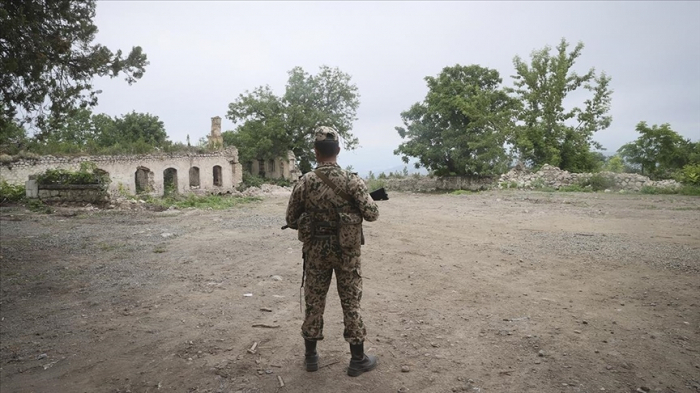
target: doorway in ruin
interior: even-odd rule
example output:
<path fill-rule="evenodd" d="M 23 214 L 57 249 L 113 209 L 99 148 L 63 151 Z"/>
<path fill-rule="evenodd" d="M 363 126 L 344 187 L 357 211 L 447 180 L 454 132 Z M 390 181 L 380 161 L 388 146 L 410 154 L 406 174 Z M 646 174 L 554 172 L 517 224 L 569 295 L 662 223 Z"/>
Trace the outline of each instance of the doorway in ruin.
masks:
<path fill-rule="evenodd" d="M 190 188 L 199 188 L 200 186 L 200 171 L 198 167 L 191 167 L 189 171 L 189 182 Z"/>
<path fill-rule="evenodd" d="M 175 168 L 168 168 L 163 171 L 164 187 L 164 195 L 175 194 L 178 192 L 177 171 Z"/>
<path fill-rule="evenodd" d="M 213 180 L 214 186 L 222 186 L 223 182 L 222 181 L 222 167 L 218 165 L 217 165 L 213 167 Z"/>
<path fill-rule="evenodd" d="M 138 166 L 135 175 L 135 189 L 137 194 L 148 193 L 153 192 L 155 184 L 154 179 L 154 174 L 148 167 Z"/>

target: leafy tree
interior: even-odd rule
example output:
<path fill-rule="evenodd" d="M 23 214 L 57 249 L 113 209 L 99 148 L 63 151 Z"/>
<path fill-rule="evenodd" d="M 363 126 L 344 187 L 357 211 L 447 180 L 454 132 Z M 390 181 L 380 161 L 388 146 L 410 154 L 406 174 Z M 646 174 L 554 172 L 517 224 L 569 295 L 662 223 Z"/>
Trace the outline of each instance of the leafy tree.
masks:
<path fill-rule="evenodd" d="M 641 167 L 641 173 L 654 178 L 663 178 L 670 177 L 673 172 L 692 162 L 692 154 L 695 144 L 687 140 L 671 129 L 670 124 L 654 125 L 650 128 L 644 120 L 636 125 L 636 131 L 642 134 L 634 141 L 623 145 L 618 151 L 621 157 L 629 163 Z"/>
<path fill-rule="evenodd" d="M 533 51 L 529 65 L 517 55 L 513 60 L 516 71 L 514 78 L 515 89 L 509 89 L 522 104 L 518 117 L 519 122 L 514 139 L 515 150 L 525 162 L 537 167 L 546 164 L 556 166 L 574 172 L 590 171 L 595 169 L 597 159 L 590 153 L 591 147 L 602 149 L 600 144 L 592 140 L 594 132 L 608 128 L 613 118 L 608 114 L 610 107 L 612 91 L 609 87 L 610 79 L 604 72 L 597 77 L 593 68 L 583 75 L 579 75 L 571 69 L 581 54 L 584 44 L 579 42 L 572 52 L 567 53 L 568 44 L 566 40 L 562 39 L 554 55 L 550 55 L 551 47 Z M 582 108 L 577 106 L 569 110 L 564 109 L 564 102 L 569 94 L 581 88 L 588 91 L 593 95 L 585 100 Z"/>
<path fill-rule="evenodd" d="M 93 43 L 98 29 L 93 23 L 95 15 L 95 0 L 24 0 L 20 1 L 3 1 L 0 6 L 0 83 L 2 107 L 0 111 L 0 129 L 5 129 L 20 112 L 20 125 L 27 123 L 35 125 L 44 132 L 48 124 L 54 129 L 79 109 L 96 105 L 99 91 L 93 89 L 92 81 L 95 75 L 115 77 L 123 73 L 129 85 L 141 78 L 148 64 L 146 56 L 140 47 L 133 47 L 128 56 L 124 57 L 120 49 L 115 54 L 105 46 Z M 44 137 L 45 132 L 38 134 L 39 138 Z"/>
<path fill-rule="evenodd" d="M 13 120 L 4 125 L 0 125 L 0 153 L 7 154 L 16 154 L 27 146 L 29 139 L 25 129 L 17 124 Z"/>
<path fill-rule="evenodd" d="M 623 159 L 617 154 L 608 159 L 604 165 L 602 170 L 616 173 L 622 173 L 625 168 Z"/>
<path fill-rule="evenodd" d="M 344 149 L 353 150 L 358 146 L 358 139 L 350 133 L 359 103 L 359 94 L 349 75 L 336 68 L 322 66 L 318 74 L 312 75 L 306 72 L 300 67 L 295 67 L 290 72 L 284 96 L 277 97 L 268 86 L 258 87 L 251 92 L 247 91 L 230 104 L 227 118 L 233 121 L 237 126 L 235 130 L 222 133 L 225 145 L 235 145 L 239 150 L 240 161 L 250 161 L 256 159 L 269 159 L 285 155 L 288 150 L 292 150 L 295 155 L 302 173 L 310 171 L 315 160 L 313 149 L 313 134 L 316 127 L 326 125 L 335 128 L 343 139 Z"/>
<path fill-rule="evenodd" d="M 504 147 L 513 124 L 513 117 L 516 103 L 500 86 L 502 81 L 497 71 L 476 65 L 465 66 L 457 65 L 453 67 L 445 67 L 437 77 L 425 77 L 429 90 L 423 102 L 416 103 L 407 111 L 401 113 L 404 127 L 395 127 L 402 139 L 407 139 L 393 153 L 402 156 L 403 162 L 408 163 L 410 157 L 417 157 L 416 169 L 422 166 L 439 176 L 450 175 L 464 175 L 474 177 L 487 177 L 499 174 L 506 170 L 509 160 Z"/>
<path fill-rule="evenodd" d="M 155 115 L 132 112 L 122 116 L 113 118 L 105 114 L 92 115 L 88 109 L 79 109 L 73 116 L 69 117 L 58 127 L 50 128 L 50 132 L 42 138 L 35 138 L 30 145 L 30 150 L 42 154 L 64 154 L 79 153 L 102 154 L 142 154 L 151 152 L 158 149 L 163 150 L 171 150 L 173 146 L 165 131 L 163 122 Z"/>

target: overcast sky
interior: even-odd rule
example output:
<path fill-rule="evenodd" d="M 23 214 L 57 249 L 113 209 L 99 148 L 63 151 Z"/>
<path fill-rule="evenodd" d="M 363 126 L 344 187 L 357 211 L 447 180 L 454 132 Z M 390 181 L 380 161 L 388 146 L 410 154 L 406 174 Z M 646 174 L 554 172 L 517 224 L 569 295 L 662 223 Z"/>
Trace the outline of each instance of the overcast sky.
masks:
<path fill-rule="evenodd" d="M 515 54 L 527 60 L 532 50 L 557 45 L 563 36 L 573 45 L 580 40 L 586 45 L 574 69 L 582 73 L 592 67 L 612 77 L 612 126 L 594 136 L 609 152 L 636 138 L 635 125 L 643 119 L 650 124 L 670 123 L 674 130 L 693 140 L 700 140 L 700 2 L 643 1 L 483 2 L 358 2 L 98 1 L 96 21 L 99 31 L 96 41 L 114 50 L 142 46 L 150 62 L 142 79 L 130 87 L 121 78 L 98 80 L 96 86 L 103 90 L 96 112 L 117 116 L 132 111 L 154 113 L 163 121 L 171 140 L 184 142 L 188 133 L 193 144 L 210 131 L 211 116 L 221 116 L 223 131 L 233 129 L 233 123 L 225 118 L 228 105 L 240 94 L 266 84 L 282 95 L 289 72 L 296 65 L 313 74 L 324 64 L 350 74 L 358 87 L 361 101 L 353 131 L 362 145 L 357 151 L 340 153 L 340 165 L 351 165 L 362 174 L 403 165 L 393 151 L 402 141 L 393 127 L 401 126 L 400 113 L 424 98 L 427 91 L 424 77 L 438 75 L 444 66 L 477 64 L 498 70 L 505 84 L 510 85 Z"/>

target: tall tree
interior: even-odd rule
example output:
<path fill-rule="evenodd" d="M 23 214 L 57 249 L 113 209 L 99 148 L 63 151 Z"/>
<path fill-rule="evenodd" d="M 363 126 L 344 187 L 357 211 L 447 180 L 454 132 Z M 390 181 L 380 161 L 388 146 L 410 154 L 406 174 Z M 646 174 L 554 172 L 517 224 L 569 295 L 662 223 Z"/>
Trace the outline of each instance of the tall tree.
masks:
<path fill-rule="evenodd" d="M 115 77 L 123 73 L 129 85 L 141 78 L 149 62 L 139 46 L 133 48 L 126 58 L 119 49 L 115 54 L 105 46 L 93 43 L 98 29 L 93 23 L 95 15 L 95 0 L 36 0 L 8 1 L 0 2 L 0 84 L 2 107 L 0 111 L 0 128 L 4 128 L 19 115 L 20 125 L 25 124 L 36 126 L 42 131 L 59 127 L 61 123 L 81 109 L 96 105 L 99 91 L 93 89 L 92 81 L 95 76 L 106 76 Z"/>
<path fill-rule="evenodd" d="M 517 74 L 513 76 L 515 88 L 510 90 L 522 104 L 514 140 L 515 148 L 521 159 L 534 166 L 546 164 L 554 165 L 566 170 L 577 172 L 592 170 L 597 165 L 595 157 L 591 155 L 591 147 L 602 148 L 600 144 L 592 140 L 594 133 L 608 127 L 613 119 L 608 113 L 610 108 L 612 91 L 609 86 L 610 78 L 603 72 L 597 77 L 593 68 L 583 75 L 579 75 L 571 69 L 581 54 L 584 44 L 579 42 L 572 52 L 567 53 L 568 44 L 566 40 L 562 39 L 554 55 L 550 55 L 550 46 L 532 52 L 530 64 L 526 63 L 518 55 L 513 60 Z M 565 109 L 564 102 L 570 94 L 582 88 L 590 93 L 590 97 L 584 100 L 582 107 L 576 106 L 569 110 Z"/>
<path fill-rule="evenodd" d="M 685 139 L 679 134 L 672 130 L 669 123 L 660 126 L 654 125 L 650 128 L 646 122 L 642 121 L 636 125 L 636 130 L 641 135 L 634 141 L 624 145 L 617 151 L 626 162 L 639 166 L 642 173 L 653 178 L 666 178 L 671 176 L 675 171 L 692 162 L 694 157 L 692 151 L 696 149 L 695 144 Z"/>
<path fill-rule="evenodd" d="M 304 172 L 310 171 L 315 160 L 313 149 L 313 133 L 316 126 L 325 125 L 334 127 L 343 139 L 343 147 L 348 150 L 356 149 L 359 140 L 351 133 L 352 124 L 356 119 L 356 112 L 359 105 L 359 96 L 357 87 L 351 83 L 351 76 L 334 67 L 322 66 L 316 75 L 309 74 L 300 67 L 295 67 L 290 72 L 284 96 L 277 97 L 268 86 L 255 88 L 251 93 L 247 91 L 230 104 L 227 117 L 236 124 L 236 130 L 223 132 L 224 144 L 233 144 L 238 147 L 241 160 L 266 159 L 286 154 L 287 150 L 292 150 L 296 157 L 300 169 Z"/>
<path fill-rule="evenodd" d="M 502 81 L 497 71 L 476 65 L 466 66 L 457 65 L 453 67 L 445 67 L 437 77 L 425 77 L 429 90 L 424 101 L 415 104 L 407 111 L 400 113 L 405 127 L 395 127 L 401 137 L 406 140 L 393 153 L 402 156 L 403 162 L 408 163 L 411 156 L 419 159 L 416 167 L 423 166 L 439 175 L 461 175 L 473 177 L 490 177 L 506 171 L 509 160 L 505 150 L 506 139 L 512 130 L 516 104 L 500 86 Z"/>

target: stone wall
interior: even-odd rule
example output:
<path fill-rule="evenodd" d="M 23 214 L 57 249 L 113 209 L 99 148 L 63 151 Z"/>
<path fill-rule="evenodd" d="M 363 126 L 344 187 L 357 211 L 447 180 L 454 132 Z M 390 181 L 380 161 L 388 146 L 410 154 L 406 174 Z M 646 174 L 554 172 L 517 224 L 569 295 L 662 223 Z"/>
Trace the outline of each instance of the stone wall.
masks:
<path fill-rule="evenodd" d="M 475 180 L 459 176 L 448 177 L 410 176 L 402 179 L 380 179 L 384 184 L 386 189 L 392 191 L 411 191 L 415 192 L 438 191 L 468 190 L 475 191 L 489 189 L 493 181 L 489 179 Z"/>
<path fill-rule="evenodd" d="M 153 195 L 163 195 L 166 180 L 171 179 L 176 193 L 186 193 L 199 190 L 210 190 L 216 192 L 232 191 L 242 180 L 242 167 L 238 160 L 238 152 L 234 146 L 225 150 L 202 154 L 178 153 L 154 155 L 62 157 L 44 156 L 37 159 L 24 159 L 0 164 L 0 179 L 15 185 L 24 184 L 30 177 L 51 169 L 79 170 L 80 163 L 88 161 L 96 164 L 98 168 L 107 172 L 111 180 L 108 191 L 114 193 L 125 191 L 134 195 L 138 188 L 145 193 Z"/>
<path fill-rule="evenodd" d="M 246 163 L 247 169 L 252 175 L 273 179 L 284 179 L 292 181 L 296 181 L 300 173 L 300 172 L 296 166 L 295 156 L 293 152 L 289 151 L 286 157 L 282 157 L 274 159 L 264 160 L 256 160 Z"/>
<path fill-rule="evenodd" d="M 518 188 L 524 188 L 529 189 L 546 186 L 556 189 L 566 186 L 580 185 L 583 182 L 589 179 L 594 175 L 599 175 L 611 180 L 614 185 L 611 189 L 616 190 L 639 191 L 646 186 L 661 188 L 676 188 L 681 186 L 681 184 L 673 180 L 654 181 L 645 176 L 637 174 L 624 173 L 602 172 L 598 174 L 584 173 L 571 173 L 549 165 L 545 164 L 538 172 L 534 173 L 529 172 L 521 167 L 517 167 L 505 174 L 501 176 L 497 185 L 498 188 L 510 188 L 514 186 Z"/>
<path fill-rule="evenodd" d="M 99 185 L 38 185 L 38 198 L 45 202 L 64 202 L 83 203 L 102 204 L 108 202 L 110 199 L 108 192 Z"/>

